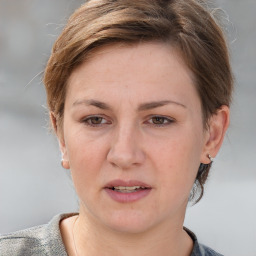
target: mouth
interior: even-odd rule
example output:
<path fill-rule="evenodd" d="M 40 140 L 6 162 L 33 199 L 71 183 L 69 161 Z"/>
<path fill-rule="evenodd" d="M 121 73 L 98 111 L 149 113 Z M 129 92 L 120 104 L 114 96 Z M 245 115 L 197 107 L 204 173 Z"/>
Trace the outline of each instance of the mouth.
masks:
<path fill-rule="evenodd" d="M 149 195 L 152 189 L 152 187 L 147 184 L 144 183 L 139 181 L 132 181 L 134 180 L 128 181 L 119 180 L 115 180 L 110 182 L 104 187 L 104 189 L 111 198 L 116 201 L 120 203 L 124 203 L 133 202 L 137 201 Z"/>
<path fill-rule="evenodd" d="M 112 187 L 107 187 L 107 189 L 110 189 L 117 192 L 124 193 L 133 193 L 138 191 L 147 190 L 145 189 L 150 189 L 150 188 L 142 186 L 114 186 Z"/>

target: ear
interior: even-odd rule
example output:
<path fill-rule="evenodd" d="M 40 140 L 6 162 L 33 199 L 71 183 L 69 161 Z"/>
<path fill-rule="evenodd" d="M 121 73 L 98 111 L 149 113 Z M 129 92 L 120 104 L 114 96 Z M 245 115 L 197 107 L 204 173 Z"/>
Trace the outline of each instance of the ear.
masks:
<path fill-rule="evenodd" d="M 229 125 L 230 119 L 230 114 L 229 107 L 225 105 L 222 105 L 218 110 L 216 114 L 212 115 L 210 119 L 208 124 L 208 128 L 205 135 L 205 141 L 204 146 L 201 157 L 201 163 L 203 163 L 208 164 L 210 160 L 209 155 L 214 158 L 217 154 L 223 142 L 225 134 Z"/>
<path fill-rule="evenodd" d="M 61 159 L 61 163 L 64 169 L 70 169 L 69 161 L 66 147 L 64 138 L 63 129 L 61 129 L 58 125 L 57 119 L 53 112 L 50 112 L 50 116 L 52 127 L 53 127 L 55 132 L 58 139 L 60 149 L 62 158 Z"/>

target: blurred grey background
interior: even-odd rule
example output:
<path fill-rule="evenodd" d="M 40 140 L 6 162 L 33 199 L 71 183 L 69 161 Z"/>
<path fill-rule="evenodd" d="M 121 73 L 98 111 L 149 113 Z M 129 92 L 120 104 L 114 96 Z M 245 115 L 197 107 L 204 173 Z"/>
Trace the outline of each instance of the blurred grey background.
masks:
<path fill-rule="evenodd" d="M 50 53 L 51 46 L 71 13 L 82 4 L 83 0 L 0 0 L 0 234 L 6 233 L 40 224 L 47 223 L 56 213 L 78 211 L 78 202 L 68 172 L 60 167 L 60 155 L 55 137 L 48 130 L 48 121 L 45 92 L 41 80 L 43 71 Z M 231 51 L 233 68 L 236 80 L 236 89 L 233 102 L 231 124 L 229 131 L 221 151 L 216 159 L 208 182 L 203 200 L 195 206 L 188 208 L 185 225 L 193 230 L 198 236 L 200 241 L 221 252 L 227 256 L 256 256 L 256 99 L 256 81 L 255 77 L 256 69 L 256 0 L 218 0 L 216 5 L 223 9 Z"/>

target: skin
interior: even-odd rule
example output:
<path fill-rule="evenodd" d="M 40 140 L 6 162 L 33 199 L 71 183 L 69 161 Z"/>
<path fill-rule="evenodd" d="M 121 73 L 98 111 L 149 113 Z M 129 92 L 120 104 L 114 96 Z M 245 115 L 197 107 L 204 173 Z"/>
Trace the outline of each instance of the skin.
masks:
<path fill-rule="evenodd" d="M 63 127 L 57 127 L 53 113 L 52 118 L 57 133 L 64 161 L 64 167 L 71 170 L 74 185 L 80 200 L 80 214 L 74 226 L 75 216 L 61 222 L 61 232 L 69 255 L 75 255 L 72 231 L 73 229 L 76 247 L 79 255 L 117 255 L 190 255 L 193 245 L 192 240 L 183 229 L 183 225 L 188 198 L 196 176 L 200 163 L 209 163 L 208 153 L 214 158 L 218 151 L 229 123 L 229 108 L 223 105 L 209 121 L 209 128 L 204 129 L 200 99 L 193 83 L 193 75 L 173 48 L 163 43 L 150 42 L 131 46 L 115 45 L 104 47 L 97 51 L 93 58 L 79 66 L 70 76 L 66 95 Z M 103 190 L 107 183 L 115 179 L 140 181 L 149 184 L 152 189 L 147 196 L 135 202 L 125 203 L 116 202 Z"/>

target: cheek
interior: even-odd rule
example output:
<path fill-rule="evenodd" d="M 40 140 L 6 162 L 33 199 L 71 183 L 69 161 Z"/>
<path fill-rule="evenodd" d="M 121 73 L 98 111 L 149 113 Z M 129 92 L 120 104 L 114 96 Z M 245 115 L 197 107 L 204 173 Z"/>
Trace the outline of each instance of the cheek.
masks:
<path fill-rule="evenodd" d="M 103 140 L 102 142 L 102 138 L 96 138 L 92 136 L 81 127 L 79 126 L 78 128 L 74 127 L 72 129 L 71 125 L 69 131 L 66 132 L 66 136 L 65 138 L 70 164 L 74 166 L 80 166 L 82 162 L 86 163 L 91 160 L 91 161 L 95 161 L 95 159 L 100 158 L 102 155 L 102 151 L 104 151 L 105 150 L 104 145 L 105 145 Z"/>
<path fill-rule="evenodd" d="M 157 143 L 152 141 L 150 149 L 151 150 L 150 154 L 152 157 L 155 167 L 162 175 L 158 176 L 163 180 L 160 182 L 166 186 L 171 186 L 173 189 L 178 188 L 190 187 L 193 185 L 198 168 L 200 163 L 200 159 L 202 148 L 202 135 L 199 129 L 176 129 L 169 137 L 164 140 Z"/>
<path fill-rule="evenodd" d="M 172 211 L 181 207 L 187 204 L 189 196 L 195 180 L 198 168 L 197 163 L 194 159 L 195 155 L 199 155 L 191 151 L 191 145 L 187 145 L 187 140 L 185 144 L 180 139 L 174 139 L 176 140 L 169 141 L 168 145 L 162 149 L 161 153 L 155 151 L 155 168 L 157 172 L 155 179 L 157 184 L 159 184 L 159 198 L 158 202 L 159 208 L 163 207 L 166 212 Z"/>
<path fill-rule="evenodd" d="M 102 139 L 92 139 L 84 134 L 84 132 L 77 132 L 69 135 L 66 139 L 66 143 L 72 176 L 75 186 L 78 190 L 84 186 L 87 186 L 98 181 L 94 178 L 99 174 L 99 172 L 102 168 L 102 166 L 106 157 L 107 152 L 106 143 L 102 142 Z"/>

